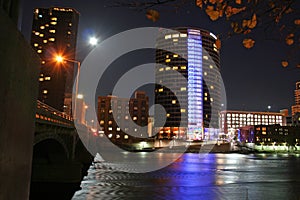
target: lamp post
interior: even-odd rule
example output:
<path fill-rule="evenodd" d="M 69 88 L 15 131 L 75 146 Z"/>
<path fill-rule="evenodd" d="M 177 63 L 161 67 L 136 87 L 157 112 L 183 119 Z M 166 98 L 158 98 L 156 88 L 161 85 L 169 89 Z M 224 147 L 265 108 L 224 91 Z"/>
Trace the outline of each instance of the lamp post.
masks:
<path fill-rule="evenodd" d="M 78 90 L 78 86 L 80 71 L 80 65 L 81 65 L 80 61 L 75 60 L 67 59 L 60 55 L 56 55 L 55 58 L 56 62 L 60 63 L 65 62 L 69 62 L 77 64 L 77 71 L 76 78 L 75 93 L 74 110 L 73 115 L 75 119 L 74 119 L 76 122 L 77 118 L 77 107 L 76 109 L 77 105 L 76 103 L 77 101 L 78 96 L 79 98 Z"/>

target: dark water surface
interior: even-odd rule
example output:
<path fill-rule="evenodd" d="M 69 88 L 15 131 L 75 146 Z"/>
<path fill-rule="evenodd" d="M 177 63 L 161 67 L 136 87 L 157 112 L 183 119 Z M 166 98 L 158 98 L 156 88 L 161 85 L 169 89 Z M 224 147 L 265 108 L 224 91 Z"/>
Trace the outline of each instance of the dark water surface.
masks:
<path fill-rule="evenodd" d="M 80 200 L 87 199 L 89 200 L 102 199 L 108 200 L 113 199 L 146 199 L 164 200 L 181 199 L 195 200 L 202 199 L 226 199 L 230 200 L 241 199 L 300 199 L 300 155 L 276 154 L 259 154 L 253 155 L 231 154 L 207 154 L 207 156 L 199 156 L 199 154 L 186 153 L 182 157 L 172 164 L 167 167 L 157 171 L 146 173 L 130 173 L 112 170 L 109 163 L 101 163 L 90 167 L 88 176 L 84 178 L 81 184 L 82 190 L 76 192 L 73 197 L 74 200 Z M 141 156 L 147 159 L 147 153 L 137 153 Z"/>

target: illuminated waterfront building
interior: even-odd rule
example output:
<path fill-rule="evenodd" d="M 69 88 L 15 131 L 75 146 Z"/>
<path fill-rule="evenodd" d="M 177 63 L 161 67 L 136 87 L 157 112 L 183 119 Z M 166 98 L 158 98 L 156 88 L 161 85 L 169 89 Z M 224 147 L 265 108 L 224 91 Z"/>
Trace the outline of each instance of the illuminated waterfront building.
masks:
<path fill-rule="evenodd" d="M 259 125 L 269 125 L 278 124 L 282 126 L 286 125 L 285 117 L 284 113 L 270 112 L 262 112 L 240 111 L 231 111 L 225 110 L 227 111 L 221 111 L 220 114 L 220 124 L 221 132 L 225 133 L 226 134 L 230 132 L 231 131 L 235 131 L 239 128 L 246 126 Z"/>
<path fill-rule="evenodd" d="M 74 63 L 68 62 L 59 64 L 54 61 L 55 55 L 59 54 L 63 55 L 66 59 L 73 60 L 75 59 L 77 35 L 77 30 L 79 17 L 79 13 L 75 9 L 69 8 L 63 8 L 53 7 L 51 8 L 38 8 L 34 9 L 31 42 L 32 46 L 41 58 L 41 67 L 39 81 L 39 93 L 38 98 L 43 102 L 61 111 L 64 111 L 69 114 L 71 113 L 71 98 L 74 75 Z"/>
<path fill-rule="evenodd" d="M 217 46 L 217 37 L 209 31 L 196 28 L 174 28 L 174 32 L 165 30 L 161 30 L 157 39 L 156 62 L 157 64 L 155 74 L 156 83 L 155 94 L 155 103 L 163 106 L 166 111 L 166 122 L 163 128 L 155 125 L 156 132 L 158 132 L 158 138 L 204 139 L 205 135 L 205 128 L 218 128 L 218 119 L 221 106 L 221 93 L 220 60 L 219 50 Z M 179 79 L 173 75 L 174 71 L 179 72 L 185 79 Z M 172 90 L 164 85 L 165 84 L 170 84 L 173 86 Z"/>
<path fill-rule="evenodd" d="M 110 95 L 106 96 L 98 96 L 98 104 L 97 115 L 99 123 L 107 137 L 111 140 L 117 142 L 123 142 L 127 140 L 132 136 L 138 138 L 148 138 L 147 127 L 145 132 L 142 131 L 142 126 L 147 126 L 148 122 L 148 116 L 149 100 L 145 92 L 141 91 L 136 91 L 134 98 L 122 98 Z M 135 123 L 132 124 L 129 123 L 130 119 Z"/>
<path fill-rule="evenodd" d="M 295 98 L 295 105 L 292 106 L 292 114 L 293 118 L 296 114 L 296 113 L 300 113 L 300 82 L 299 80 L 296 84 L 296 88 L 294 92 Z"/>

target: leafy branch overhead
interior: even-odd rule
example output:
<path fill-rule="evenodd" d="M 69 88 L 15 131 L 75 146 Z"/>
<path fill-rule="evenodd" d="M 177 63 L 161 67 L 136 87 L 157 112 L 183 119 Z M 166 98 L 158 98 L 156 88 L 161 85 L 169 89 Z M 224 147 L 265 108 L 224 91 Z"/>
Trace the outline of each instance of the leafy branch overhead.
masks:
<path fill-rule="evenodd" d="M 243 35 L 244 38 L 242 44 L 245 48 L 250 49 L 254 47 L 257 42 L 255 37 L 258 37 L 254 33 L 260 33 L 261 30 L 267 40 L 278 40 L 282 42 L 290 48 L 292 53 L 288 59 L 283 61 L 281 66 L 286 67 L 290 64 L 287 60 L 295 60 L 299 62 L 299 56 L 294 56 L 295 52 L 299 55 L 300 45 L 300 35 L 299 33 L 300 19 L 299 0 L 194 0 L 196 6 L 208 16 L 210 20 L 215 21 L 223 19 L 229 23 L 230 27 L 230 31 L 224 35 L 219 35 L 220 39 L 228 38 L 234 35 Z M 146 11 L 146 17 L 154 22 L 160 19 L 159 9 L 163 7 L 179 9 L 182 9 L 185 4 L 190 4 L 191 0 L 124 0 L 122 1 L 118 1 L 112 6 L 130 7 L 142 11 Z M 296 67 L 300 67 L 299 63 Z M 298 10 L 296 7 L 298 3 Z"/>

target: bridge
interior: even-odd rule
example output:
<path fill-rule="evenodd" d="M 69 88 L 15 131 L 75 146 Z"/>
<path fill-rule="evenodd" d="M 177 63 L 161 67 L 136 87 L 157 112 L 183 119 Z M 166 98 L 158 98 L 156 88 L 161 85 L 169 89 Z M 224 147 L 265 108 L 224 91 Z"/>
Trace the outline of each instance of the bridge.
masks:
<path fill-rule="evenodd" d="M 79 183 L 86 172 L 92 161 L 93 157 L 86 149 L 81 141 L 74 125 L 74 121 L 72 117 L 64 113 L 59 111 L 40 101 L 37 101 L 37 108 L 35 116 L 35 131 L 33 151 L 31 186 L 31 191 L 40 191 L 35 188 L 39 188 L 42 183 Z M 87 126 L 82 126 L 87 130 L 87 134 L 92 134 Z M 41 194 L 45 192 L 42 188 Z M 39 194 L 30 194 L 35 196 Z"/>

